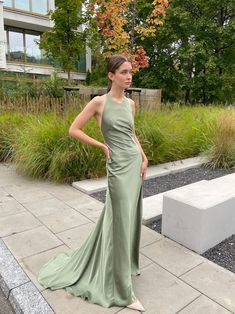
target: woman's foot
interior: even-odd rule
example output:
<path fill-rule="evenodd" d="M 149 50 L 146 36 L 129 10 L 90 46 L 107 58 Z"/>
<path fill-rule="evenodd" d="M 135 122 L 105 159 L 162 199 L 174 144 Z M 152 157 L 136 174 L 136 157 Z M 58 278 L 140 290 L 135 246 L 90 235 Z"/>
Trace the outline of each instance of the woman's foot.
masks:
<path fill-rule="evenodd" d="M 145 310 L 144 308 L 138 299 L 135 301 L 135 302 L 129 305 L 126 306 L 131 309 L 140 311 L 144 312 Z"/>

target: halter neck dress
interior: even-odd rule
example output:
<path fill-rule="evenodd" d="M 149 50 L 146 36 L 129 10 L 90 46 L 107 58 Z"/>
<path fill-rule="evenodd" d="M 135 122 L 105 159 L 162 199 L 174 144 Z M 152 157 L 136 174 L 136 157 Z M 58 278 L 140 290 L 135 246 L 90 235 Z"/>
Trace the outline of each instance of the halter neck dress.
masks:
<path fill-rule="evenodd" d="M 110 151 L 111 159 L 106 161 L 106 167 L 108 184 L 105 203 L 99 218 L 90 234 L 80 247 L 59 254 L 48 261 L 40 270 L 38 274 L 38 281 L 45 288 L 53 290 L 65 288 L 70 293 L 75 296 L 79 296 L 90 303 L 95 303 L 107 308 L 113 306 L 123 306 L 133 303 L 136 299 L 133 289 L 131 275 L 140 275 L 139 260 L 139 251 L 141 232 L 142 210 L 142 200 L 143 196 L 141 172 L 142 157 L 139 147 L 135 141 L 133 131 L 134 121 L 130 103 L 125 96 L 122 103 L 117 102 L 107 93 L 101 120 L 101 130 L 106 144 Z"/>

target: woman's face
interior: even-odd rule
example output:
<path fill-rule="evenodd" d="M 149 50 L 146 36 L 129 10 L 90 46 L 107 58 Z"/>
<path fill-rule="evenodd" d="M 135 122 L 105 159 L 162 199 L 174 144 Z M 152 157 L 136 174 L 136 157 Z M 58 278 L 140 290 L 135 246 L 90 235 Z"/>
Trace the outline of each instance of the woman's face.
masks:
<path fill-rule="evenodd" d="M 130 87 L 132 80 L 132 67 L 131 63 L 126 61 L 114 72 L 116 73 L 109 72 L 109 77 L 112 82 L 112 84 L 114 84 L 119 87 L 125 89 L 129 87 Z"/>

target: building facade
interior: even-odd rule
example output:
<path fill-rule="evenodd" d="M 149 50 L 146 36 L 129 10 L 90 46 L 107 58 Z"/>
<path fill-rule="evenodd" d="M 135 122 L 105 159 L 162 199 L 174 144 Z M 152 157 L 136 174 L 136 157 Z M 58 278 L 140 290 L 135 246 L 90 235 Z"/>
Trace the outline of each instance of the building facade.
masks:
<path fill-rule="evenodd" d="M 48 11 L 55 9 L 55 0 L 0 0 L 0 68 L 2 71 L 19 72 L 23 72 L 40 75 L 49 75 L 55 70 L 50 64 L 50 62 L 39 48 L 36 41 L 40 40 L 42 33 L 53 27 L 53 23 L 47 15 Z M 72 78 L 81 80 L 85 79 L 87 70 L 91 68 L 91 54 L 88 48 L 86 54 L 80 56 L 77 67 L 78 72 L 72 74 Z M 66 78 L 68 74 L 60 72 L 60 76 Z"/>

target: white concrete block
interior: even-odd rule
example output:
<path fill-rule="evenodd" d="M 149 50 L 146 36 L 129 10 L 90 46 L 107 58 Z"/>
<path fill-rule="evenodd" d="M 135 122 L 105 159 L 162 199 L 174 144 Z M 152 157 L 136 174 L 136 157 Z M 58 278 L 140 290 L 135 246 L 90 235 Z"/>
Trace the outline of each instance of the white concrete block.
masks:
<path fill-rule="evenodd" d="M 163 201 L 163 195 L 170 191 L 168 191 L 147 197 L 143 199 L 143 214 L 142 223 L 146 225 L 159 218 L 160 219 L 162 215 Z M 202 181 L 195 182 L 188 185 L 187 186 L 191 186 L 196 184 L 199 182 L 203 183 L 208 181 L 204 180 L 200 180 Z M 178 190 L 185 187 L 186 186 L 184 186 L 173 189 L 171 191 Z"/>
<path fill-rule="evenodd" d="M 200 254 L 219 243 L 228 237 L 235 233 L 235 173 L 215 179 L 203 182 L 198 182 L 194 185 L 186 186 L 164 193 L 163 198 L 162 227 L 162 234 L 191 249 Z"/>

